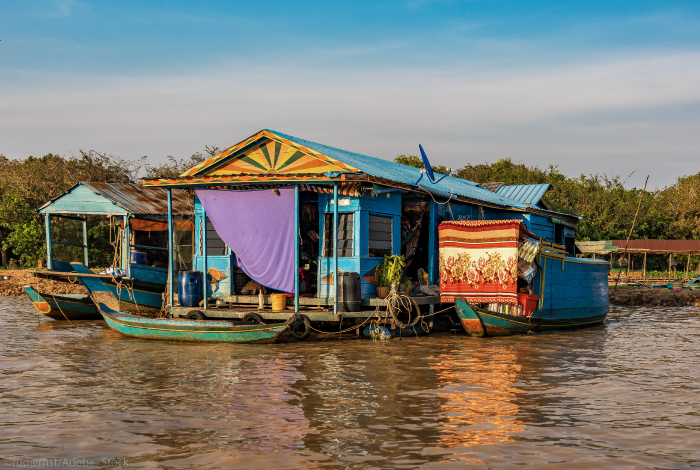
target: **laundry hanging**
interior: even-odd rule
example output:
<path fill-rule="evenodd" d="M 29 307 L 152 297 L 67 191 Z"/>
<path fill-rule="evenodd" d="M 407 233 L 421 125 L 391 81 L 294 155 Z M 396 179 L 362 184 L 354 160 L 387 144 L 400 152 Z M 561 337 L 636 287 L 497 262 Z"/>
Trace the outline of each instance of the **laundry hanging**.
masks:
<path fill-rule="evenodd" d="M 274 190 L 255 190 L 247 191 L 196 189 L 195 191 L 216 231 L 224 242 L 229 246 L 236 256 L 237 265 L 252 279 L 264 286 L 290 293 L 294 293 L 294 250 L 295 236 L 294 217 L 295 209 L 293 188 L 278 188 Z"/>

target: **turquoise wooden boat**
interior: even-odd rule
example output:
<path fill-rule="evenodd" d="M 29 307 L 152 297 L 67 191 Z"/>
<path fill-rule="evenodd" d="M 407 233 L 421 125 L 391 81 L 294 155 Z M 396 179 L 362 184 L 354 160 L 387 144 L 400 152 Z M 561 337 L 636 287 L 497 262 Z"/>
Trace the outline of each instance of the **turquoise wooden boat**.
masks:
<path fill-rule="evenodd" d="M 128 311 L 145 311 L 160 310 L 163 302 L 163 295 L 167 282 L 167 270 L 145 266 L 132 265 L 132 278 L 124 280 L 117 276 L 103 281 L 105 285 L 125 307 Z M 53 270 L 62 273 L 93 274 L 84 264 L 77 262 L 70 263 L 53 260 Z M 49 273 L 42 273 L 41 277 L 64 282 L 66 278 Z M 75 277 L 81 284 L 85 285 L 84 277 Z M 100 317 L 95 305 L 94 312 Z"/>
<path fill-rule="evenodd" d="M 535 293 L 539 295 L 538 308 L 529 316 L 517 316 L 479 308 L 462 298 L 455 298 L 455 307 L 461 323 L 465 331 L 472 336 L 504 336 L 508 335 L 588 327 L 602 324 L 606 318 L 609 308 L 608 277 L 608 263 L 602 260 L 561 257 L 545 254 L 540 256 L 540 268 L 534 282 Z"/>
<path fill-rule="evenodd" d="M 287 322 L 270 324 L 253 324 L 249 322 L 235 321 L 174 319 L 160 318 L 148 318 L 127 314 L 113 310 L 100 302 L 98 306 L 100 312 L 109 326 L 114 330 L 127 336 L 156 340 L 196 342 L 272 343 L 279 343 L 288 338 L 296 328 L 303 324 L 303 317 L 299 314 L 293 315 Z"/>
<path fill-rule="evenodd" d="M 30 286 L 24 286 L 24 289 L 37 311 L 55 320 L 88 320 L 101 319 L 102 317 L 93 301 L 89 295 L 77 294 L 48 294 L 40 293 Z"/>

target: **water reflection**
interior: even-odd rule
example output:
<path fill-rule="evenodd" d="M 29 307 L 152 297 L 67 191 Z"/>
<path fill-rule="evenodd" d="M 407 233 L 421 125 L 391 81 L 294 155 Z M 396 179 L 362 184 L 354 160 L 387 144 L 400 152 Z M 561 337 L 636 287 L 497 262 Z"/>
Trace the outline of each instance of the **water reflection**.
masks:
<path fill-rule="evenodd" d="M 445 416 L 440 433 L 439 445 L 448 447 L 505 443 L 513 439 L 516 433 L 524 429 L 519 416 L 519 406 L 517 402 L 519 389 L 513 386 L 522 368 L 521 361 L 528 352 L 526 347 L 516 347 L 512 345 L 490 346 L 482 340 L 465 342 L 462 346 L 455 350 L 437 357 L 429 366 L 436 371 L 441 390 L 437 393 L 443 400 L 440 415 Z"/>
<path fill-rule="evenodd" d="M 700 438 L 698 393 L 700 389 L 700 309 L 651 310 L 615 309 L 607 326 L 574 332 L 486 339 L 447 335 L 380 342 L 335 340 L 281 345 L 208 345 L 142 341 L 123 337 L 98 322 L 82 322 L 77 326 L 42 319 L 40 326 L 28 300 L 0 298 L 0 309 L 5 320 L 0 330 L 0 455 L 9 458 L 126 458 L 130 468 L 460 468 L 466 463 L 488 467 L 577 465 L 581 467 L 687 467 L 700 459 L 696 444 Z"/>

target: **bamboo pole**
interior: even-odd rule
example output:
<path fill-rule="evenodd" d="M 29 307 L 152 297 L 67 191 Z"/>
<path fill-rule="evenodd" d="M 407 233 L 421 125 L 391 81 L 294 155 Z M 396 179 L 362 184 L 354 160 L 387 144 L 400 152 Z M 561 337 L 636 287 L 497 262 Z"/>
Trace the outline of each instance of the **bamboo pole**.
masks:
<path fill-rule="evenodd" d="M 644 255 L 643 266 L 643 270 L 642 275 L 643 279 L 646 279 L 646 266 L 647 258 L 647 254 L 645 251 Z"/>
<path fill-rule="evenodd" d="M 688 254 L 688 256 L 685 273 L 684 277 L 687 278 L 689 274 L 690 262 L 690 254 Z"/>
<path fill-rule="evenodd" d="M 646 179 L 645 184 L 638 203 L 637 211 L 636 211 L 632 226 L 628 235 L 626 242 L 625 248 L 625 252 L 627 251 L 629 242 L 634 228 L 635 227 L 638 214 L 640 208 L 644 193 L 645 193 L 649 177 L 649 174 Z M 622 267 L 620 267 L 614 288 L 616 290 L 622 270 Z"/>

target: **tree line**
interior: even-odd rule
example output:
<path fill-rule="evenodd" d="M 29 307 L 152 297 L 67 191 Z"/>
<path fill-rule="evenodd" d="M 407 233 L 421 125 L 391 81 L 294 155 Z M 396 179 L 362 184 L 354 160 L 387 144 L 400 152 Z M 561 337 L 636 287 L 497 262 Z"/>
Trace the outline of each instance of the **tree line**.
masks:
<path fill-rule="evenodd" d="M 36 211 L 40 206 L 64 193 L 80 181 L 103 182 L 139 182 L 141 177 L 176 176 L 219 152 L 219 147 L 207 146 L 201 151 L 179 160 L 169 156 L 164 164 L 150 165 L 146 157 L 136 160 L 126 160 L 114 155 L 93 151 L 80 151 L 77 155 L 63 156 L 51 154 L 23 159 L 9 159 L 0 154 L 0 261 L 3 266 L 34 266 L 46 257 L 44 221 Z M 501 182 L 507 185 L 551 183 L 554 188 L 544 196 L 554 211 L 583 216 L 577 232 L 577 240 L 602 240 L 627 238 L 643 190 L 636 188 L 626 188 L 621 177 L 602 174 L 573 176 L 564 175 L 553 165 L 543 169 L 506 158 L 493 163 L 469 164 L 453 172 L 454 176 L 478 183 Z M 700 173 L 679 177 L 674 184 L 663 189 L 647 190 L 644 195 L 632 238 L 671 239 L 697 239 L 700 234 Z M 109 263 L 111 254 L 109 226 L 102 220 L 91 221 L 88 235 L 94 264 Z M 393 161 L 418 168 L 423 168 L 422 160 L 416 155 L 399 155 Z M 446 173 L 446 167 L 437 165 L 433 169 L 439 173 Z"/>

